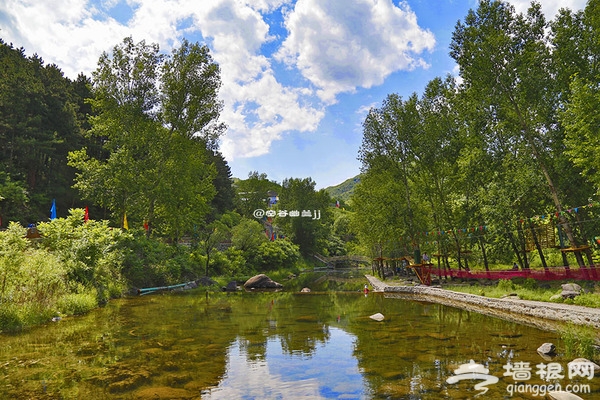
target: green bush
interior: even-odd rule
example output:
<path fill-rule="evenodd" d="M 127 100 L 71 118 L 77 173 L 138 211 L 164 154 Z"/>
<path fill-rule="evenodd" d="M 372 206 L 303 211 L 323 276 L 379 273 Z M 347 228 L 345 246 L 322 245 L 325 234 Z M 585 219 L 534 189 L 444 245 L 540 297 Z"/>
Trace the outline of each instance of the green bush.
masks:
<path fill-rule="evenodd" d="M 57 303 L 57 308 L 62 314 L 71 315 L 79 315 L 87 313 L 98 306 L 97 295 L 88 291 L 81 293 L 72 293 L 64 295 Z"/>
<path fill-rule="evenodd" d="M 596 334 L 594 329 L 591 327 L 578 326 L 570 323 L 560 332 L 565 348 L 565 352 L 568 357 L 583 357 L 592 360 L 595 356 L 595 342 Z"/>
<path fill-rule="evenodd" d="M 600 295 L 593 293 L 583 293 L 573 298 L 573 303 L 577 305 L 596 308 L 600 308 Z"/>
<path fill-rule="evenodd" d="M 41 248 L 56 255 L 67 269 L 68 279 L 96 289 L 98 294 L 98 300 L 102 303 L 108 300 L 108 288 L 112 282 L 122 280 L 121 270 L 125 252 L 123 243 L 128 234 L 119 229 L 113 229 L 108 226 L 108 221 L 98 221 L 90 220 L 84 223 L 84 209 L 70 209 L 68 218 L 58 218 L 48 222 L 40 223 L 38 229 L 44 238 L 40 243 Z"/>
<path fill-rule="evenodd" d="M 498 282 L 497 287 L 498 289 L 503 291 L 510 292 L 514 290 L 515 289 L 515 285 L 514 284 L 511 280 L 507 279 L 500 279 Z"/>
<path fill-rule="evenodd" d="M 0 304 L 0 332 L 14 332 L 22 329 L 24 324 L 20 316 L 18 308 L 14 305 L 4 304 Z"/>
<path fill-rule="evenodd" d="M 522 288 L 529 290 L 536 290 L 538 287 L 538 281 L 532 278 L 526 278 L 521 285 Z"/>
<path fill-rule="evenodd" d="M 259 247 L 257 257 L 257 269 L 261 271 L 271 271 L 286 267 L 289 267 L 297 261 L 300 257 L 299 247 L 287 240 L 276 240 L 274 241 L 264 242 Z"/>

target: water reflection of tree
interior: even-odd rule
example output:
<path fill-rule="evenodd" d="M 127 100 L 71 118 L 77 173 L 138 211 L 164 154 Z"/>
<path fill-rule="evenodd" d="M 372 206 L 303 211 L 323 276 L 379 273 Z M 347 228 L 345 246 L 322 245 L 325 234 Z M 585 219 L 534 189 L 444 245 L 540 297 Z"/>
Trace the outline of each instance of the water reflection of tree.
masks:
<path fill-rule="evenodd" d="M 314 354 L 319 345 L 323 345 L 330 340 L 330 326 L 345 326 L 348 322 L 345 316 L 360 313 L 365 306 L 365 300 L 363 296 L 355 293 L 343 293 L 333 292 L 316 296 L 312 294 L 308 295 L 288 292 L 274 294 L 264 293 L 256 293 L 251 296 L 258 297 L 258 301 L 243 301 L 244 296 L 234 296 L 230 299 L 236 304 L 231 306 L 235 314 L 232 318 L 236 319 L 239 329 L 240 341 L 244 350 L 252 360 L 264 359 L 268 340 L 279 339 L 284 353 L 292 355 L 310 356 Z"/>

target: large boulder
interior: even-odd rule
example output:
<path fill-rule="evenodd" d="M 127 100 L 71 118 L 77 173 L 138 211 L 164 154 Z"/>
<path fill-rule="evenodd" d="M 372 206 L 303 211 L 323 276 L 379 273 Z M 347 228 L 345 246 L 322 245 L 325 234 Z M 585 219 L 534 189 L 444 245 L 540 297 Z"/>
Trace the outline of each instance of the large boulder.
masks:
<path fill-rule="evenodd" d="M 264 274 L 259 274 L 247 280 L 244 285 L 244 288 L 249 289 L 279 289 L 283 288 L 283 285 L 272 280 Z"/>
<path fill-rule="evenodd" d="M 577 284 L 573 283 L 569 283 L 561 285 L 562 289 L 561 295 L 563 299 L 574 298 L 581 294 L 582 290 L 581 286 Z"/>

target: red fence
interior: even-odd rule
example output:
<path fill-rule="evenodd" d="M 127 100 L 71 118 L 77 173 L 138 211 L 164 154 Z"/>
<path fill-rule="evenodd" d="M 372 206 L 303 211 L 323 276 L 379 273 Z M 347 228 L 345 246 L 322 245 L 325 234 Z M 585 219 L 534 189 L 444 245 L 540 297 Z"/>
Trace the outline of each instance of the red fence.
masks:
<path fill-rule="evenodd" d="M 485 271 L 476 271 L 478 272 L 450 269 L 441 269 L 431 266 L 431 274 L 443 277 L 450 277 L 464 279 L 492 279 L 496 280 L 503 279 L 510 279 L 518 277 L 529 278 L 546 281 L 572 279 L 575 280 L 589 280 L 600 281 L 600 270 L 592 266 L 583 268 L 579 268 L 551 267 L 547 270 L 516 270 L 494 271 L 487 272 Z"/>

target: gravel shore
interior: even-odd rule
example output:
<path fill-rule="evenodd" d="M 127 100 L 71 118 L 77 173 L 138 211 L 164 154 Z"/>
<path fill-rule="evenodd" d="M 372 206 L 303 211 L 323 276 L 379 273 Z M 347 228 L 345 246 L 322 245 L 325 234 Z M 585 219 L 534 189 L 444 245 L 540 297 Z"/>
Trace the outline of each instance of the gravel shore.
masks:
<path fill-rule="evenodd" d="M 600 309 L 571 305 L 532 301 L 509 298 L 499 299 L 463 293 L 426 286 L 391 285 L 371 275 L 365 276 L 375 292 L 383 292 L 386 297 L 395 297 L 441 304 L 472 311 L 538 327 L 542 329 L 556 331 L 569 322 L 578 325 L 590 326 L 600 330 Z"/>

